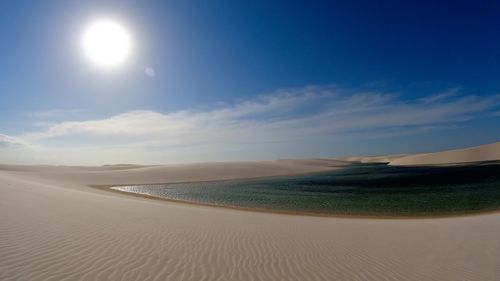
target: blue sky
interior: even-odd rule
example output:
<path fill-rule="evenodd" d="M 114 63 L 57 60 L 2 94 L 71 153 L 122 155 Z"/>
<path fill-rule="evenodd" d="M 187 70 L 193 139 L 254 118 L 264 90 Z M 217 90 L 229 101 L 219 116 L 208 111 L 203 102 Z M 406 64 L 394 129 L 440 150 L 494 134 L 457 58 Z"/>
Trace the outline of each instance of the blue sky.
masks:
<path fill-rule="evenodd" d="M 156 163 L 343 156 L 422 152 L 476 145 L 498 141 L 500 132 L 500 25 L 498 1 L 385 1 L 207 1 L 42 1 L 3 1 L 0 6 L 0 162 L 13 163 L 89 164 L 118 163 Z M 79 45 L 82 29 L 92 21 L 105 16 L 126 24 L 136 46 L 127 66 L 111 72 L 103 72 L 86 61 Z M 155 73 L 154 77 L 145 73 L 146 68 Z"/>

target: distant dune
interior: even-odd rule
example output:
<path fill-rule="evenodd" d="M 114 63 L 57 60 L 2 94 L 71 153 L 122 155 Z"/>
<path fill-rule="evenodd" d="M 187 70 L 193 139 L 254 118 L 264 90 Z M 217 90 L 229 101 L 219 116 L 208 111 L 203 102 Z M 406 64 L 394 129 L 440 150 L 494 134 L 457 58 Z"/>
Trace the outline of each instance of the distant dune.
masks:
<path fill-rule="evenodd" d="M 390 165 L 400 166 L 415 165 L 435 165 L 456 164 L 472 162 L 493 161 L 500 160 L 500 142 L 496 143 L 463 149 L 449 150 L 440 152 L 412 155 L 395 159 L 388 164 Z"/>
<path fill-rule="evenodd" d="M 351 157 L 339 158 L 339 160 L 347 161 L 351 162 L 370 163 L 388 163 L 394 160 L 409 155 L 407 154 L 394 154 L 392 155 L 372 156 L 359 156 Z"/>
<path fill-rule="evenodd" d="M 329 159 L 284 159 L 273 161 L 239 162 L 216 162 L 162 165 L 123 165 L 87 166 L 44 166 L 0 165 L 0 171 L 21 172 L 23 176 L 35 177 L 39 179 L 52 179 L 56 178 L 60 181 L 64 181 L 86 185 L 130 184 L 151 183 L 165 183 L 235 179 L 302 174 L 307 173 L 327 171 L 341 168 L 349 164 L 348 162 Z"/>

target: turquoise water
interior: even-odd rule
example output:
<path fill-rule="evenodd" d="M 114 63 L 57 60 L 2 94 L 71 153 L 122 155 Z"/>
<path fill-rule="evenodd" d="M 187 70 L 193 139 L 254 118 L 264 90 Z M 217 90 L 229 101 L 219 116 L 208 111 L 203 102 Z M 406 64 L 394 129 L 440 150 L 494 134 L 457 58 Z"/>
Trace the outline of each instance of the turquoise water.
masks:
<path fill-rule="evenodd" d="M 448 167 L 394 167 L 381 164 L 357 164 L 337 171 L 299 176 L 278 177 L 262 179 L 153 185 L 123 186 L 113 188 L 121 191 L 145 194 L 166 199 L 228 207 L 266 209 L 281 211 L 315 214 L 348 215 L 420 216 L 431 215 L 447 215 L 477 212 L 500 209 L 500 165 L 496 163 L 486 163 L 482 165 L 475 165 Z"/>

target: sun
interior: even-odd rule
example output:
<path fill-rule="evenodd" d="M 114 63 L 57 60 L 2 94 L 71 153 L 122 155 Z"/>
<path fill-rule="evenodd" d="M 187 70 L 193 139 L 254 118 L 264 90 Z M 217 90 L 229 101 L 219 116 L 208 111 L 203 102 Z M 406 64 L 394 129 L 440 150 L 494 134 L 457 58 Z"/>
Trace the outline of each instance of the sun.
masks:
<path fill-rule="evenodd" d="M 102 68 L 110 69 L 115 68 L 124 64 L 130 56 L 132 48 L 132 39 L 127 29 L 119 23 L 115 21 L 107 19 L 102 19 L 92 22 L 85 30 L 81 39 L 82 48 L 86 57 L 94 64 Z"/>

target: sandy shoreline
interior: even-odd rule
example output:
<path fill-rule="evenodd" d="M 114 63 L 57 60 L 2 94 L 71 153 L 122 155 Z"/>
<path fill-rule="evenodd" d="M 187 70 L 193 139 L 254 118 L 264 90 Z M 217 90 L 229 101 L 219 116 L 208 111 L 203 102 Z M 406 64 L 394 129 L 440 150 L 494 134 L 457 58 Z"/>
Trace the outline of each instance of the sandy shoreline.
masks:
<path fill-rule="evenodd" d="M 281 175 L 302 172 L 321 171 L 341 167 L 343 163 L 320 160 L 227 164 L 218 163 L 206 170 L 208 164 L 178 167 L 169 166 L 71 167 L 37 167 L 1 166 L 0 174 L 0 280 L 465 280 L 497 280 L 500 275 L 500 213 L 471 216 L 429 219 L 409 219 L 399 220 L 295 216 L 281 214 L 243 211 L 153 200 L 92 189 L 89 184 L 124 184 L 144 182 L 144 178 L 165 182 L 206 179 L 216 180 L 258 173 Z"/>

